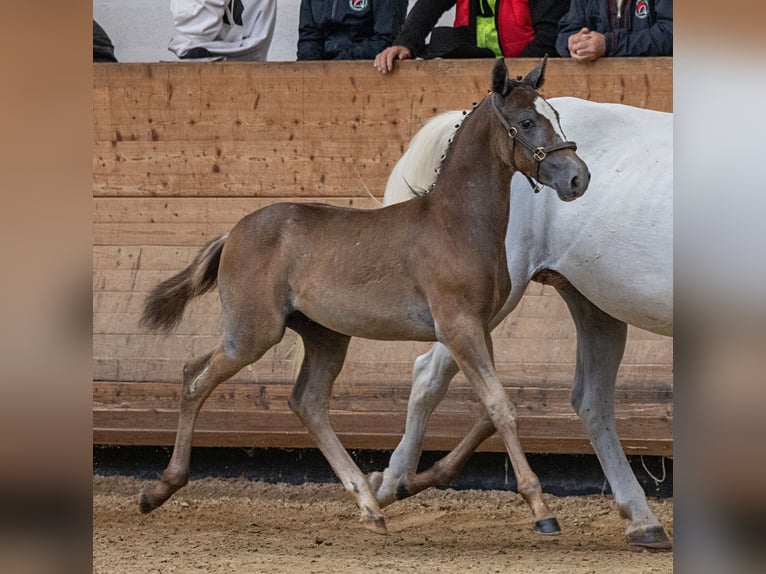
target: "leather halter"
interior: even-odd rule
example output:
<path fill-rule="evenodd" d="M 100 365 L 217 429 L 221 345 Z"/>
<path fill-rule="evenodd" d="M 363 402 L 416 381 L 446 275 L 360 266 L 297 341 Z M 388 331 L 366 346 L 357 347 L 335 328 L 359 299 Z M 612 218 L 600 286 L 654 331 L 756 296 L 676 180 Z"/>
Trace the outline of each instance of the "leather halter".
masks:
<path fill-rule="evenodd" d="M 534 180 L 531 176 L 524 174 L 536 194 L 543 188 L 538 182 L 539 178 L 539 169 L 540 163 L 546 159 L 547 155 L 555 151 L 566 149 L 571 149 L 576 152 L 577 146 L 574 141 L 566 141 L 546 147 L 535 147 L 526 139 L 520 134 L 518 128 L 510 125 L 507 119 L 502 113 L 497 101 L 501 96 L 496 92 L 492 94 L 491 102 L 493 110 L 504 128 L 508 133 L 511 140 L 511 159 L 513 163 L 515 147 L 515 142 L 517 142 L 531 152 L 536 162 L 536 170 Z M 516 166 L 512 164 L 517 171 L 520 171 Z"/>

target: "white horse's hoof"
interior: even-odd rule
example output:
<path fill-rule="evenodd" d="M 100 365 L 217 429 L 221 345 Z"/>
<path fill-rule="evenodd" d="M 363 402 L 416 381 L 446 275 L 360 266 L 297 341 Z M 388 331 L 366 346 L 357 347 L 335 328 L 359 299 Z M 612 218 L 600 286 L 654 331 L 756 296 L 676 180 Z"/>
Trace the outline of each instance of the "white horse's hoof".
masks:
<path fill-rule="evenodd" d="M 672 543 L 669 539 L 664 529 L 660 526 L 653 526 L 630 531 L 627 535 L 627 540 L 630 545 L 645 548 L 652 550 L 672 550 Z"/>

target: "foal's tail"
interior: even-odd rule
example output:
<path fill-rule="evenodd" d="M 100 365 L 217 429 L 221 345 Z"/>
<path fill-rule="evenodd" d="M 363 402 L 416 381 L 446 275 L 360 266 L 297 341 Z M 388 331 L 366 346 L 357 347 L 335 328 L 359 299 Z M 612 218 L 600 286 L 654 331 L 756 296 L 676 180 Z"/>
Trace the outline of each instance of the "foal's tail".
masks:
<path fill-rule="evenodd" d="M 154 287 L 145 299 L 143 312 L 140 323 L 151 330 L 171 331 L 180 321 L 187 303 L 193 298 L 201 295 L 213 289 L 216 284 L 221 252 L 229 234 L 225 234 L 213 240 L 203 247 L 189 266 L 182 271 Z"/>

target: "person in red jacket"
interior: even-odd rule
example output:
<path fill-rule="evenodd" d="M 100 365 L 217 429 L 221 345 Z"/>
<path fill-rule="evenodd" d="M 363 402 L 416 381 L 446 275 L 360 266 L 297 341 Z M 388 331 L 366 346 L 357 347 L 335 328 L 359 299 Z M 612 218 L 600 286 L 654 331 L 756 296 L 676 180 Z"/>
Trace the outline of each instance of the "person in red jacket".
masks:
<path fill-rule="evenodd" d="M 535 57 L 558 56 L 555 46 L 559 21 L 569 10 L 569 0 L 418 0 L 408 14 L 403 27 L 391 46 L 380 52 L 374 60 L 374 67 L 384 74 L 392 70 L 394 61 L 416 57 L 423 58 Z M 441 16 L 454 6 L 456 7 L 454 27 L 434 27 Z M 431 34 L 430 43 L 426 45 L 425 38 Z"/>

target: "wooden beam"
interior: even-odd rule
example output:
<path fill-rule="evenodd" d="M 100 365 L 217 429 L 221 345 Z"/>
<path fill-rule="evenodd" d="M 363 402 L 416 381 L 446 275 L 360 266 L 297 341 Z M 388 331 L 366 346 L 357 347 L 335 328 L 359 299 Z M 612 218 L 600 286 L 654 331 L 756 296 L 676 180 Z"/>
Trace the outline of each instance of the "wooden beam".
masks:
<path fill-rule="evenodd" d="M 465 108 L 484 97 L 489 87 L 492 60 L 404 61 L 396 73 L 381 77 L 368 62 L 294 62 L 257 65 L 238 63 L 170 63 L 102 65 L 94 68 L 94 195 L 101 197 L 330 197 L 367 194 L 364 187 L 381 196 L 389 172 L 416 131 L 437 112 Z M 667 111 L 672 110 L 672 58 L 605 59 L 584 66 L 565 58 L 549 60 L 544 93 L 548 97 L 566 95 L 607 102 L 617 102 Z M 536 60 L 508 60 L 511 73 L 523 73 L 536 65 Z"/>
<path fill-rule="evenodd" d="M 315 447 L 299 421 L 288 408 L 289 385 L 262 385 L 243 383 L 225 383 L 209 399 L 199 416 L 195 432 L 195 446 L 250 446 Z M 150 444 L 173 445 L 180 384 L 146 383 L 123 384 L 102 382 L 94 385 L 94 441 L 100 444 L 145 445 Z M 404 429 L 407 390 L 369 384 L 353 392 L 342 392 L 332 397 L 331 422 L 347 448 L 389 449 L 395 447 Z M 518 410 L 520 439 L 528 452 L 593 453 L 580 422 L 569 407 L 568 390 L 563 388 L 508 388 Z M 617 428 L 627 452 L 632 453 L 672 456 L 672 397 L 661 389 L 623 389 L 618 393 Z M 430 450 L 450 450 L 468 430 L 481 409 L 469 388 L 451 388 L 430 419 L 426 447 Z M 483 451 L 504 451 L 500 438 L 494 437 L 481 446 Z"/>

